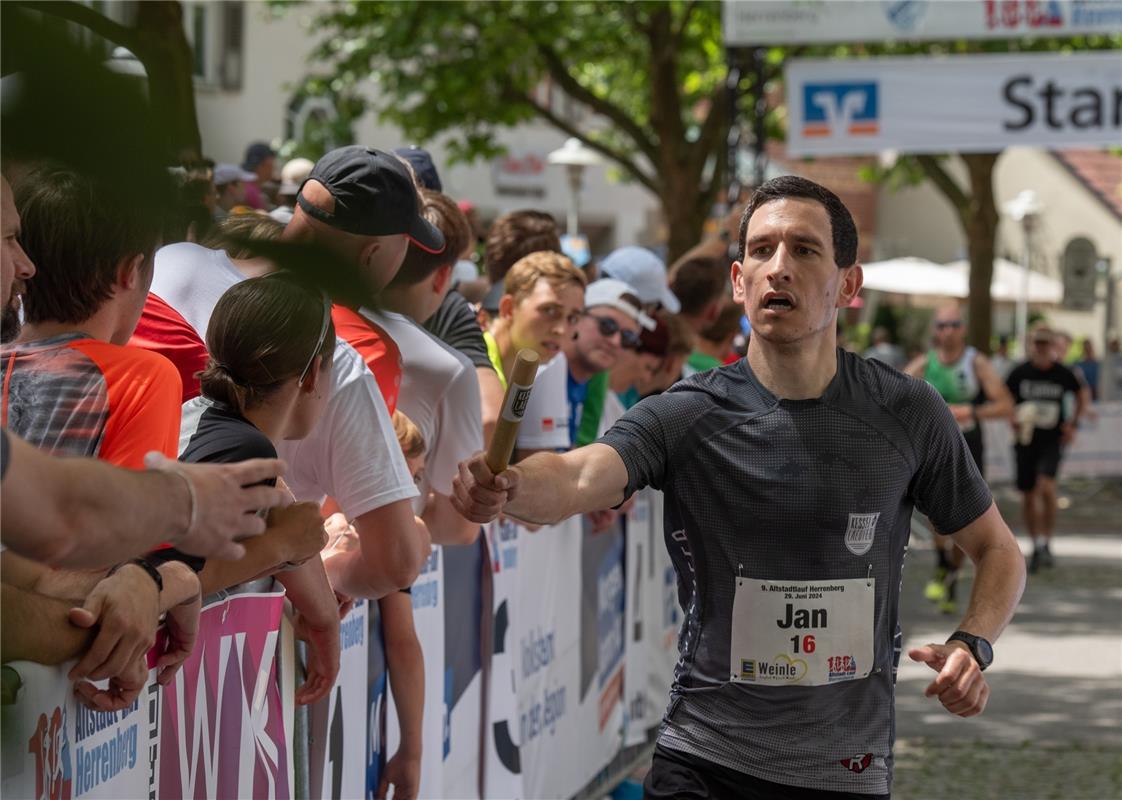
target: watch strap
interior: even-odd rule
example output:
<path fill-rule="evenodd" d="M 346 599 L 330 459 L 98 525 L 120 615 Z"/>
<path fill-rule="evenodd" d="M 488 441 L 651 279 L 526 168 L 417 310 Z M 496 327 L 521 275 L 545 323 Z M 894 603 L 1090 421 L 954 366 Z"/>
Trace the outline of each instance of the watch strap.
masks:
<path fill-rule="evenodd" d="M 992 662 L 992 655 L 990 661 L 986 661 L 980 656 L 978 643 L 983 640 L 989 647 L 990 653 L 992 654 L 992 645 L 982 637 L 961 630 L 957 630 L 946 640 L 948 644 L 953 641 L 960 641 L 967 645 L 972 656 L 983 672 Z"/>
<path fill-rule="evenodd" d="M 122 567 L 131 564 L 139 567 L 145 571 L 152 579 L 156 584 L 158 592 L 162 592 L 163 588 L 163 578 L 157 567 L 144 558 L 135 558 L 117 565 L 111 569 L 108 575 L 112 575 Z"/>

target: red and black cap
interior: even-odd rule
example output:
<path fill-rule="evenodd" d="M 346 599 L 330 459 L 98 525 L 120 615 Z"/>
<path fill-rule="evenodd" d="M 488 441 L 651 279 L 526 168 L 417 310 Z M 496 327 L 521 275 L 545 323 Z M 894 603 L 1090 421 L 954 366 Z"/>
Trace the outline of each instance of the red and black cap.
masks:
<path fill-rule="evenodd" d="M 418 194 L 408 169 L 394 154 L 360 145 L 352 145 L 330 151 L 317 162 L 306 180 L 319 181 L 335 199 L 335 209 L 331 213 L 314 205 L 299 194 L 296 200 L 305 213 L 329 226 L 348 233 L 365 236 L 407 235 L 414 245 L 431 254 L 443 253 L 445 244 L 442 232 L 419 214 Z"/>

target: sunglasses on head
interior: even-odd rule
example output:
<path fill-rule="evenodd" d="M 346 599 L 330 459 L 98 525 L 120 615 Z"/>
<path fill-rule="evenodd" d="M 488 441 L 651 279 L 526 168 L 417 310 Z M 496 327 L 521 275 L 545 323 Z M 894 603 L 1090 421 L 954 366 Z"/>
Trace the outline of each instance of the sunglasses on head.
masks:
<path fill-rule="evenodd" d="M 957 329 L 963 327 L 963 322 L 960 320 L 953 320 L 949 321 L 939 321 L 934 324 L 934 326 L 937 330 L 950 329 Z"/>
<path fill-rule="evenodd" d="M 634 349 L 638 347 L 640 340 L 640 335 L 634 331 L 622 329 L 619 323 L 614 318 L 588 314 L 586 315 L 597 322 L 599 332 L 603 337 L 608 338 L 619 332 L 622 346 L 628 349 Z"/>

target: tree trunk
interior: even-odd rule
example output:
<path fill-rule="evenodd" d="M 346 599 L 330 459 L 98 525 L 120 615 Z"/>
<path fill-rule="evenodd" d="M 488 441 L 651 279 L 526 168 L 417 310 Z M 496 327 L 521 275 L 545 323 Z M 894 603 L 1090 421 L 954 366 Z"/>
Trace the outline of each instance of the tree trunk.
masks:
<path fill-rule="evenodd" d="M 193 54 L 183 27 L 182 6 L 178 0 L 149 0 L 137 4 L 136 31 L 141 42 L 140 51 L 135 53 L 148 73 L 149 99 L 154 117 L 163 123 L 169 155 L 180 162 L 198 160 L 201 156 L 201 139 L 196 112 L 193 77 Z"/>
<path fill-rule="evenodd" d="M 961 155 L 969 173 L 970 193 L 961 221 L 966 235 L 970 265 L 968 310 L 969 316 L 969 343 L 983 353 L 990 353 L 993 308 L 991 294 L 996 232 L 999 219 L 994 197 L 993 172 L 999 153 Z"/>
<path fill-rule="evenodd" d="M 705 222 L 709 212 L 701 212 L 696 202 L 683 202 L 682 198 L 671 195 L 662 197 L 662 209 L 666 220 L 668 236 L 667 249 L 667 265 L 671 264 L 686 252 L 695 246 L 701 241 Z"/>

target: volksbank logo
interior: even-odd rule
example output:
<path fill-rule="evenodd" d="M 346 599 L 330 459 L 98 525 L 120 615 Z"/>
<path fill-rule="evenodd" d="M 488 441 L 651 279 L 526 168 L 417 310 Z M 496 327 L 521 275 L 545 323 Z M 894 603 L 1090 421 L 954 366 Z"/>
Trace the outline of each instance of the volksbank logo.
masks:
<path fill-rule="evenodd" d="M 879 134 L 879 85 L 874 81 L 855 82 L 824 82 L 808 83 L 803 86 L 803 135 L 807 137 L 832 137 L 840 134 L 854 136 L 871 136 Z"/>

